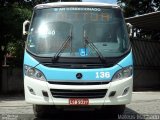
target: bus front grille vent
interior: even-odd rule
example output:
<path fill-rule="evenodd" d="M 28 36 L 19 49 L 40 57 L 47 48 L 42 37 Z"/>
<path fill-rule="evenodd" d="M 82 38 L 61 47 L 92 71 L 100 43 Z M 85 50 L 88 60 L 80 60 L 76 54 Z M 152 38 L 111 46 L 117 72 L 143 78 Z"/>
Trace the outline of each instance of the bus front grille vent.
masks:
<path fill-rule="evenodd" d="M 103 64 L 72 64 L 58 63 L 42 63 L 44 66 L 54 68 L 60 68 L 75 69 L 88 69 L 103 68 L 112 67 L 114 64 L 109 63 L 105 65 Z"/>
<path fill-rule="evenodd" d="M 72 81 L 67 82 L 61 81 L 48 81 L 48 83 L 58 85 L 101 85 L 108 84 L 111 82 L 109 81 L 102 81 L 98 82 L 100 81 L 92 82 L 76 82 L 74 81 L 70 82 Z"/>
<path fill-rule="evenodd" d="M 101 98 L 105 97 L 106 93 L 107 93 L 107 89 L 103 89 L 89 90 L 74 90 L 60 89 L 52 89 L 50 90 L 53 97 L 56 98 Z"/>

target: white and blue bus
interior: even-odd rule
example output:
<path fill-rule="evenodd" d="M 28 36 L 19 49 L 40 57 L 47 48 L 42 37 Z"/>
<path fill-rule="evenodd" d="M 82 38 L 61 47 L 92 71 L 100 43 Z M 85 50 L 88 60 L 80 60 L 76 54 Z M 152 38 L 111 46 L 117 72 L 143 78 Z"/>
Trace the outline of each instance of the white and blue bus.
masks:
<path fill-rule="evenodd" d="M 25 30 L 25 23 L 23 32 L 28 33 L 27 38 L 24 57 L 24 80 L 25 98 L 26 102 L 33 104 L 34 114 L 39 117 L 47 114 L 49 107 L 53 110 L 70 108 L 73 109 L 91 109 L 98 110 L 100 109 L 105 110 L 108 106 L 112 106 L 116 112 L 116 110 L 123 112 L 125 108 L 125 105 L 131 102 L 133 82 L 133 66 L 132 53 L 127 26 L 124 19 L 123 14 L 119 6 L 110 4 L 100 3 L 74 2 L 59 2 L 53 3 L 42 4 L 35 6 L 32 18 L 29 27 L 29 31 Z"/>

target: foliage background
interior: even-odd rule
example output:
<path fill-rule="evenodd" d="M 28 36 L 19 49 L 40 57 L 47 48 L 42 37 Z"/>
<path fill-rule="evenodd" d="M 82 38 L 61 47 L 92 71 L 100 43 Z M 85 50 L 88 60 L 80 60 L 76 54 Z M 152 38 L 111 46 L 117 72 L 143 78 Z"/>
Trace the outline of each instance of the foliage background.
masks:
<path fill-rule="evenodd" d="M 5 46 L 4 53 L 5 56 L 6 54 L 8 58 L 8 62 L 11 61 L 12 61 L 13 64 L 9 63 L 7 63 L 15 66 L 21 66 L 23 61 L 24 42 L 24 41 L 22 38 L 22 25 L 24 21 L 24 20 L 32 18 L 31 17 L 32 9 L 30 9 L 29 5 L 28 7 L 24 5 L 23 6 L 15 2 L 16 3 L 9 4 L 9 2 L 6 6 L 5 4 L 0 6 L 0 34 L 1 46 Z M 9 59 L 13 58 L 12 59 L 12 60 Z"/>
<path fill-rule="evenodd" d="M 147 13 L 158 11 L 160 10 L 160 0 L 117 0 L 117 3 L 120 5 L 124 12 L 125 17 L 132 17 L 136 15 L 141 15 Z"/>

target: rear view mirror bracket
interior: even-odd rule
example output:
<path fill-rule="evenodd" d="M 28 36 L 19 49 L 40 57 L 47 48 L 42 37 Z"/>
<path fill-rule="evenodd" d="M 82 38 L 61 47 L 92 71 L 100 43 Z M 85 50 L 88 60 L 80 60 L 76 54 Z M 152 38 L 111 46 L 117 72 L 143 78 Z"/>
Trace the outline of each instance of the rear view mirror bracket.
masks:
<path fill-rule="evenodd" d="M 132 25 L 129 23 L 125 24 L 127 25 L 127 28 L 129 36 L 130 38 L 132 35 Z"/>
<path fill-rule="evenodd" d="M 26 20 L 23 22 L 23 34 L 24 36 L 28 35 L 28 31 L 30 23 L 30 21 Z"/>

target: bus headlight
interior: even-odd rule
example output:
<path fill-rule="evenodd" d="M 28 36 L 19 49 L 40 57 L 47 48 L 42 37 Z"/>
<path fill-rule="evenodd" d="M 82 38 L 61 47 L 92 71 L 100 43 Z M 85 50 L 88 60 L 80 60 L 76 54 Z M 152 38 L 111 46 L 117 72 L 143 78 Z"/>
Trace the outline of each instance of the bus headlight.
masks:
<path fill-rule="evenodd" d="M 29 77 L 35 78 L 36 79 L 45 81 L 46 80 L 43 74 L 40 70 L 36 69 L 36 68 L 25 65 L 24 66 L 24 74 Z"/>
<path fill-rule="evenodd" d="M 120 70 L 116 73 L 115 74 L 112 79 L 112 81 L 120 80 L 128 77 L 132 76 L 133 72 L 133 67 L 131 66 L 127 66 L 129 67 L 126 67 Z"/>

